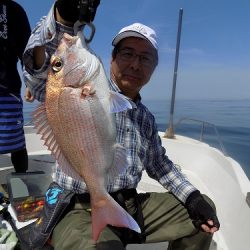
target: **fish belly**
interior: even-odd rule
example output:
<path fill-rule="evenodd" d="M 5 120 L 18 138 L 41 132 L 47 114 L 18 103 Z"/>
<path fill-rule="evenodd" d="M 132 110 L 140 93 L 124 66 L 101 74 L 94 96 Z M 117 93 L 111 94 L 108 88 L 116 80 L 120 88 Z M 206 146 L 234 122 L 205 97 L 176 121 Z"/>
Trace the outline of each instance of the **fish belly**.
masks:
<path fill-rule="evenodd" d="M 115 141 L 115 130 L 113 120 L 106 107 L 104 107 L 96 95 L 81 97 L 81 88 L 65 88 L 60 94 L 56 102 L 54 98 L 46 101 L 46 107 L 49 123 L 54 132 L 56 140 L 59 145 L 62 152 L 69 164 L 66 164 L 68 174 L 75 178 L 74 172 L 83 178 L 89 189 L 92 183 L 104 183 L 104 174 L 112 164 L 114 156 L 114 152 L 113 148 Z M 71 172 L 70 166 L 74 171 Z M 62 161 L 62 165 L 66 165 Z M 60 163 L 60 159 L 57 159 Z"/>

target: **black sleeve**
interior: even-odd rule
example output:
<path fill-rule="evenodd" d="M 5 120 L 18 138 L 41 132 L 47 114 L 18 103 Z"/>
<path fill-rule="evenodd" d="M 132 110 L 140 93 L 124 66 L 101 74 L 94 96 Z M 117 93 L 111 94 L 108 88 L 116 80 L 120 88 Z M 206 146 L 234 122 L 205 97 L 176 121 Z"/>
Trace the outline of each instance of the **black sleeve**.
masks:
<path fill-rule="evenodd" d="M 16 16 L 17 24 L 17 28 L 16 33 L 17 31 L 17 37 L 19 42 L 17 44 L 17 55 L 19 59 L 21 62 L 22 64 L 22 56 L 29 38 L 31 33 L 31 30 L 28 18 L 25 11 L 24 10 L 20 5 L 18 9 L 17 7 Z"/>

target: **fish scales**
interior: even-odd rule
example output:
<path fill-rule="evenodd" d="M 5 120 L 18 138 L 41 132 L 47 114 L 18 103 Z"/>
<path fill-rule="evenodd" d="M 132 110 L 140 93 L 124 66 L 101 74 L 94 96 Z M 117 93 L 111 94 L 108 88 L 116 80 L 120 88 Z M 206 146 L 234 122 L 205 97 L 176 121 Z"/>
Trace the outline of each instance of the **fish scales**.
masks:
<path fill-rule="evenodd" d="M 63 137 L 64 144 L 67 148 L 67 157 L 70 161 L 71 165 L 76 167 L 76 171 L 82 176 L 84 172 L 91 172 L 88 170 L 98 169 L 101 175 L 103 175 L 104 171 L 109 167 L 104 164 L 112 164 L 102 159 L 106 156 L 101 152 L 102 148 L 100 138 L 98 137 L 98 133 L 95 122 L 90 115 L 90 109 L 88 100 L 84 100 L 81 102 L 75 102 L 75 95 L 70 95 L 66 91 L 62 93 L 60 98 L 67 101 L 60 101 L 61 108 L 58 113 L 61 121 L 68 120 L 66 128 L 64 128 L 65 134 Z M 71 140 L 67 137 L 70 135 L 72 139 L 73 137 L 74 143 L 69 149 L 68 146 L 68 142 Z M 93 180 L 96 180 L 97 177 L 95 172 L 94 175 Z M 85 164 L 82 164 L 82 158 L 86 159 L 85 160 Z M 77 154 L 77 156 L 71 157 L 73 153 Z M 70 112 L 64 111 L 68 109 L 72 111 Z M 80 112 L 82 108 L 85 112 Z M 112 147 L 110 146 L 106 144 L 106 147 Z M 82 154 L 86 155 L 87 157 L 82 156 Z M 67 99 L 63 96 L 66 95 Z"/>
<path fill-rule="evenodd" d="M 129 214 L 115 202 L 106 189 L 107 185 L 119 174 L 126 170 L 126 149 L 121 145 L 116 143 L 116 133 L 114 117 L 110 110 L 117 112 L 131 108 L 129 101 L 123 96 L 109 90 L 108 83 L 102 64 L 98 58 L 88 49 L 82 37 L 78 36 L 72 37 L 65 33 L 55 53 L 51 59 L 51 63 L 46 84 L 46 98 L 45 103 L 34 115 L 34 123 L 45 140 L 45 144 L 49 147 L 64 172 L 72 177 L 85 182 L 91 199 L 92 233 L 92 237 L 96 242 L 100 234 L 107 224 L 120 227 L 127 227 L 140 233 L 140 227 Z M 46 120 L 45 124 L 38 122 L 44 119 Z"/>

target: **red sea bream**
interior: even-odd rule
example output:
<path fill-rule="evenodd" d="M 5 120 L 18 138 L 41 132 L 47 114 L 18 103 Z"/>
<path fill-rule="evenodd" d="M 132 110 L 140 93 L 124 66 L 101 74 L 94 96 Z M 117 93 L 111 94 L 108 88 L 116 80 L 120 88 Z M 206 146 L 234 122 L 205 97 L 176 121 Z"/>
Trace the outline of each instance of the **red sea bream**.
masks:
<path fill-rule="evenodd" d="M 63 171 L 68 175 L 72 177 L 85 182 L 91 198 L 92 232 L 93 239 L 97 241 L 100 233 L 107 224 L 119 227 L 126 227 L 136 231 L 141 232 L 139 226 L 129 214 L 117 203 L 113 199 L 106 190 L 107 185 L 120 173 L 126 168 L 126 150 L 120 145 L 116 143 L 116 133 L 113 112 L 117 112 L 131 108 L 130 102 L 123 96 L 115 92 L 109 91 L 108 81 L 102 63 L 87 47 L 80 36 L 70 36 L 65 33 L 57 49 L 51 59 L 46 86 L 46 96 L 45 103 L 37 109 L 34 115 L 34 123 L 49 149 L 55 157 Z"/>

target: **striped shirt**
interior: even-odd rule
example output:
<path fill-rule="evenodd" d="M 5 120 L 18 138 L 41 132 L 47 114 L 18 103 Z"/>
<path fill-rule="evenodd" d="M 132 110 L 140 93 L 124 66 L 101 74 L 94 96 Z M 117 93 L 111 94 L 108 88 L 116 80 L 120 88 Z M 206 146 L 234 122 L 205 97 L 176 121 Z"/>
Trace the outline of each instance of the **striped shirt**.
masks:
<path fill-rule="evenodd" d="M 23 126 L 23 111 L 22 113 L 23 103 L 20 94 L 16 94 L 16 96 L 10 94 L 2 91 L 0 86 L 0 154 L 4 154 L 17 151 L 22 149 L 26 147 Z"/>
<path fill-rule="evenodd" d="M 184 202 L 190 193 L 196 190 L 175 166 L 171 160 L 166 155 L 165 149 L 162 145 L 161 140 L 158 134 L 157 126 L 153 115 L 149 111 L 141 102 L 141 98 L 139 96 L 134 103 L 132 109 L 115 114 L 117 133 L 117 142 L 123 145 L 127 150 L 128 167 L 124 173 L 116 177 L 113 182 L 108 185 L 107 190 L 113 192 L 125 188 L 136 188 L 141 179 L 143 170 L 146 170 L 149 176 L 161 183 L 167 190 L 171 192 L 179 199 Z M 40 101 L 44 101 L 45 93 L 45 83 L 47 75 L 47 69 L 50 56 L 54 51 L 63 32 L 67 32 L 73 35 L 73 29 L 66 27 L 55 22 L 52 10 L 50 13 L 40 21 L 31 36 L 24 54 L 24 62 L 25 66 L 24 73 L 26 83 L 31 89 L 33 95 Z M 72 190 L 77 193 L 83 193 L 88 191 L 85 183 L 80 181 L 75 180 L 63 173 L 59 166 L 57 166 L 56 175 L 56 180 L 63 188 Z M 38 72 L 32 68 L 33 62 L 33 47 L 46 44 L 47 59 L 43 67 Z M 110 81 L 110 88 L 115 91 L 121 92 L 114 82 Z M 48 29 L 52 38 L 48 39 Z"/>
<path fill-rule="evenodd" d="M 47 16 L 42 17 L 32 32 L 23 55 L 23 59 L 24 69 L 23 74 L 24 80 L 26 84 L 30 89 L 31 93 L 37 100 L 41 102 L 45 100 L 45 83 L 47 78 L 48 70 L 48 66 L 50 62 L 50 58 L 55 51 L 64 33 L 72 35 L 74 34 L 73 28 L 66 26 L 56 22 L 54 16 L 54 7 L 53 5 L 50 11 Z M 43 66 L 38 70 L 34 70 L 34 58 L 33 51 L 34 47 L 46 45 L 46 58 Z"/>

